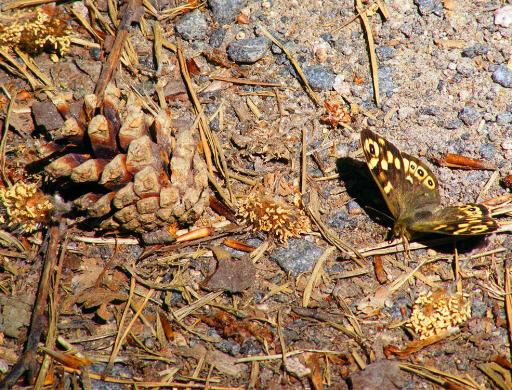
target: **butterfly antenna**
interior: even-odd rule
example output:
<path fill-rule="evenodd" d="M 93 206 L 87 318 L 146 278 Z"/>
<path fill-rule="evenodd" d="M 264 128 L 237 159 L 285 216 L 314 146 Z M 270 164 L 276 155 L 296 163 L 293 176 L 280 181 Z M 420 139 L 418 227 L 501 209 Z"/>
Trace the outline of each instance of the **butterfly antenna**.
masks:
<path fill-rule="evenodd" d="M 391 216 L 390 215 L 383 212 L 370 206 L 365 206 L 365 208 L 373 211 L 381 216 L 382 216 L 394 223 L 395 219 Z"/>

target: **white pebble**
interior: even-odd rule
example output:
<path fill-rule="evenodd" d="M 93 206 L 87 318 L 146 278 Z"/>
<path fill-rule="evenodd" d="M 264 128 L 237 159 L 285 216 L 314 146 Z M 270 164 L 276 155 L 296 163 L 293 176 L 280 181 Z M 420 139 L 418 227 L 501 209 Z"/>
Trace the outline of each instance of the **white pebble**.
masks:
<path fill-rule="evenodd" d="M 512 150 L 512 139 L 507 139 L 502 142 L 501 147 L 505 150 Z"/>
<path fill-rule="evenodd" d="M 495 11 L 494 22 L 495 24 L 504 27 L 510 27 L 512 24 L 512 5 L 507 5 Z"/>

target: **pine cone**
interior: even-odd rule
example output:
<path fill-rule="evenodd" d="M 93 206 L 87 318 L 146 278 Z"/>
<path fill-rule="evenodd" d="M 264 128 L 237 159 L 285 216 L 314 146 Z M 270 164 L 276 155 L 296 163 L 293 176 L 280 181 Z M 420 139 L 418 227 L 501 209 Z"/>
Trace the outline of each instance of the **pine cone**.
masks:
<path fill-rule="evenodd" d="M 155 231 L 172 224 L 184 225 L 193 223 L 203 212 L 208 202 L 206 165 L 198 154 L 194 128 L 187 126 L 177 132 L 168 116 L 162 109 L 154 115 L 145 114 L 138 98 L 131 94 L 125 102 L 119 99 L 118 89 L 110 88 L 107 92 L 101 110 L 102 114 L 92 115 L 97 111 L 95 95 L 86 96 L 81 121 L 69 116 L 64 126 L 53 133 L 54 142 L 41 149 L 42 154 L 57 153 L 62 154 L 44 168 L 47 173 L 62 188 L 74 183 L 74 189 L 86 189 L 85 193 L 73 201 L 89 218 L 98 219 L 100 229 L 145 233 Z M 117 109 L 124 106 L 121 114 Z"/>

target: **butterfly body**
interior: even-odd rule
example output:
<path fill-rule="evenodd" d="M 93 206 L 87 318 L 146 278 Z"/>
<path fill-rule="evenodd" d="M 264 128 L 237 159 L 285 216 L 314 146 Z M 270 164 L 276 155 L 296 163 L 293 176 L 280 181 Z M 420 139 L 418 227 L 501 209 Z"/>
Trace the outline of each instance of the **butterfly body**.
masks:
<path fill-rule="evenodd" d="M 497 229 L 498 225 L 490 216 L 487 208 L 480 204 L 470 203 L 466 205 L 442 207 L 440 203 L 440 198 L 437 179 L 430 169 L 419 159 L 401 151 L 395 146 L 384 138 L 368 129 L 364 129 L 361 133 L 361 143 L 368 167 L 378 186 L 395 221 L 392 233 L 397 237 L 404 237 L 409 239 L 416 233 L 437 233 L 451 235 L 477 235 L 489 233 Z"/>

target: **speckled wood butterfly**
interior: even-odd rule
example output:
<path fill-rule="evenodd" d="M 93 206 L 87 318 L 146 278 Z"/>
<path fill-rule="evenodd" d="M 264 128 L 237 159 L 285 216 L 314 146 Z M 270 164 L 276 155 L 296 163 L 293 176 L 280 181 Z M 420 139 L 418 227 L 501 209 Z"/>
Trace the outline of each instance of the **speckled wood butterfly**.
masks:
<path fill-rule="evenodd" d="M 465 236 L 486 234 L 496 230 L 498 226 L 495 220 L 490 216 L 487 208 L 480 204 L 471 203 L 458 206 L 441 207 L 437 179 L 429 168 L 417 158 L 403 152 L 379 135 L 365 128 L 361 133 L 361 142 L 368 166 L 395 220 L 393 231 L 394 236 L 410 239 L 415 232 L 428 233 L 439 233 L 449 235 Z"/>

